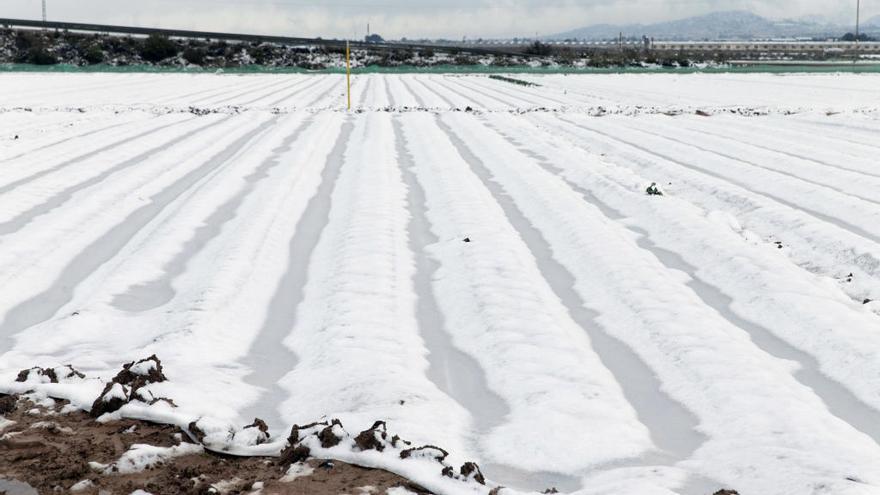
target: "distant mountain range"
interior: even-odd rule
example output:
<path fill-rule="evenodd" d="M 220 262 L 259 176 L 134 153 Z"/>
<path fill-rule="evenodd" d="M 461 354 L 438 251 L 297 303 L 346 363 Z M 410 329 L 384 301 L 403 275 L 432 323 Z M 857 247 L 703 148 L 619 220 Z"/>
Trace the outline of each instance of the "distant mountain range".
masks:
<path fill-rule="evenodd" d="M 598 24 L 546 37 L 551 40 L 572 39 L 615 39 L 621 33 L 626 37 L 639 37 L 644 36 L 668 40 L 700 40 L 788 38 L 793 37 L 838 37 L 854 30 L 854 26 L 843 25 L 829 21 L 817 16 L 813 16 L 796 19 L 775 20 L 762 17 L 746 11 L 724 11 L 679 20 L 650 24 L 638 24 L 622 25 Z M 863 32 L 870 33 L 880 31 L 880 16 L 875 16 L 862 22 Z"/>

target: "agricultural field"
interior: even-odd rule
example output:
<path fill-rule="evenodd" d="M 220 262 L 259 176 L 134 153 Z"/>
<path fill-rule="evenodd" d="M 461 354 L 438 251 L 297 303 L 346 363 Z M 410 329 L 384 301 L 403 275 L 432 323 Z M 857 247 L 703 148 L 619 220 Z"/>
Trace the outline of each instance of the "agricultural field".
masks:
<path fill-rule="evenodd" d="M 880 79 L 877 75 L 662 74 L 650 75 L 365 75 L 353 77 L 351 113 L 347 110 L 343 75 L 34 74 L 0 74 L 0 392 L 26 394 L 35 402 L 69 401 L 66 411 L 105 408 L 104 420 L 126 418 L 180 425 L 212 450 L 239 455 L 279 455 L 293 426 L 337 419 L 338 446 L 312 441 L 313 455 L 389 470 L 437 493 L 517 494 L 555 488 L 562 494 L 709 495 L 725 487 L 745 495 L 880 494 Z M 352 437 L 379 421 L 413 445 L 442 446 L 456 475 L 443 477 L 430 454 L 403 459 L 398 444 L 368 450 Z M 139 387 L 109 382 L 125 363 L 157 356 L 130 368 L 135 375 L 168 377 Z M 478 463 L 486 484 L 457 469 L 467 460 Z M 269 429 L 245 428 L 256 417 Z"/>

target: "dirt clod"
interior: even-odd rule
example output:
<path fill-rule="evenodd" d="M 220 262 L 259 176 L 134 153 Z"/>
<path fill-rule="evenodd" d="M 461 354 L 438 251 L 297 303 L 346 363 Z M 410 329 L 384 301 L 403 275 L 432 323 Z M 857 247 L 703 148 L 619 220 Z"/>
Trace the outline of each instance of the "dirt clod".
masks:
<path fill-rule="evenodd" d="M 189 431 L 196 440 L 201 443 L 204 439 L 206 435 L 202 429 L 197 426 L 197 422 L 193 420 L 188 426 Z"/>
<path fill-rule="evenodd" d="M 28 370 L 21 370 L 18 374 L 16 380 L 16 382 L 25 382 L 28 378 L 31 371 L 31 369 L 26 369 Z"/>
<path fill-rule="evenodd" d="M 299 432 L 313 428 L 317 426 L 326 426 L 329 424 L 325 422 L 316 422 L 311 424 L 303 425 L 292 425 L 291 432 L 287 440 L 289 445 L 292 446 L 298 444 L 302 439 Z"/>
<path fill-rule="evenodd" d="M 48 368 L 34 367 L 29 369 L 21 370 L 18 374 L 16 380 L 18 382 L 25 382 L 34 374 L 48 378 L 50 383 L 59 383 L 61 379 L 66 379 L 85 378 L 85 375 L 68 364 L 57 368 Z"/>
<path fill-rule="evenodd" d="M 656 183 L 654 181 L 646 190 L 646 194 L 650 196 L 663 196 L 663 192 L 658 188 Z"/>
<path fill-rule="evenodd" d="M 481 485 L 485 485 L 485 478 L 482 473 L 479 467 L 476 463 L 472 462 L 465 462 L 460 469 L 460 474 L 467 479 L 472 479 Z"/>
<path fill-rule="evenodd" d="M 413 444 L 409 441 L 402 439 L 397 435 L 394 435 L 391 440 L 391 442 L 392 446 L 396 448 L 400 445 L 404 445 L 409 446 Z"/>
<path fill-rule="evenodd" d="M 166 403 L 173 408 L 177 407 L 176 403 L 171 399 L 164 397 L 152 397 L 152 398 L 148 403 L 149 405 L 153 405 L 160 402 L 164 402 Z"/>
<path fill-rule="evenodd" d="M 337 419 L 333 419 L 331 424 L 324 428 L 318 435 L 322 448 L 330 448 L 334 447 L 340 443 L 342 439 L 334 433 L 334 427 L 337 426 L 342 427 L 341 422 Z"/>
<path fill-rule="evenodd" d="M 107 384 L 98 399 L 94 402 L 90 411 L 91 416 L 97 418 L 104 414 L 114 412 L 123 407 L 128 401 L 128 389 L 122 386 L 122 390 L 125 397 L 114 396 L 110 396 L 112 389 L 118 385 L 112 382 Z"/>
<path fill-rule="evenodd" d="M 310 450 L 308 447 L 301 445 L 289 446 L 282 451 L 277 464 L 284 466 L 289 466 L 293 464 L 306 461 L 310 456 Z"/>
<path fill-rule="evenodd" d="M 269 428 L 265 422 L 259 418 L 255 418 L 252 424 L 244 427 L 245 429 L 250 428 L 256 428 L 260 431 L 268 436 L 268 432 Z"/>
<path fill-rule="evenodd" d="M 104 414 L 114 412 L 133 400 L 141 400 L 152 405 L 161 400 L 167 401 L 173 406 L 173 401 L 162 398 L 158 399 L 149 394 L 149 398 L 140 390 L 148 385 L 168 381 L 162 371 L 162 363 L 155 354 L 150 357 L 123 365 L 123 369 L 107 384 L 101 394 L 94 402 L 90 411 L 92 417 L 98 417 Z"/>
<path fill-rule="evenodd" d="M 137 389 L 152 383 L 158 383 L 168 381 L 163 372 L 161 362 L 155 354 L 150 357 L 124 365 L 122 370 L 114 377 L 113 382 L 125 385 L 130 385 L 133 389 Z"/>
<path fill-rule="evenodd" d="M 448 456 L 448 452 L 439 447 L 431 445 L 427 445 L 416 448 L 408 449 L 401 451 L 399 455 L 402 460 L 421 452 L 429 452 L 438 461 L 442 462 Z"/>
<path fill-rule="evenodd" d="M 355 443 L 361 451 L 372 450 L 383 451 L 385 448 L 385 440 L 387 437 L 387 432 L 386 423 L 383 421 L 376 421 L 372 427 L 359 433 L 355 438 Z"/>
<path fill-rule="evenodd" d="M 40 369 L 39 373 L 49 378 L 51 383 L 58 383 L 58 378 L 56 373 L 55 370 L 51 369 Z"/>

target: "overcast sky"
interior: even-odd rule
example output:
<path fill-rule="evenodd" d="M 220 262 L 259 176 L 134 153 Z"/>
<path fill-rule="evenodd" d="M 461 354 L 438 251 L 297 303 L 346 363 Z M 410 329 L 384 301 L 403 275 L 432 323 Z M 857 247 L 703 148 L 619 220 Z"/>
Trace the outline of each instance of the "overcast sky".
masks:
<path fill-rule="evenodd" d="M 389 38 L 450 37 L 502 37 L 548 35 L 598 23 L 645 23 L 668 20 L 722 10 L 747 10 L 769 17 L 780 18 L 821 15 L 842 21 L 854 18 L 855 0 L 445 0 L 312 0 L 48 0 L 49 19 L 184 29 L 228 31 L 298 36 L 361 37 L 370 22 L 373 30 Z M 0 17 L 40 18 L 40 0 L 0 0 Z M 864 18 L 880 14 L 880 0 L 862 0 Z"/>

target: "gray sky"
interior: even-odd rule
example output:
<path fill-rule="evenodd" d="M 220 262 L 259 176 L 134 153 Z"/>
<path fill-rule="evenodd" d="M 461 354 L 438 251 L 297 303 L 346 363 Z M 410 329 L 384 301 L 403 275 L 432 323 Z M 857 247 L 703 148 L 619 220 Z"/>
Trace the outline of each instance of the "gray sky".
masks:
<path fill-rule="evenodd" d="M 668 20 L 722 10 L 748 10 L 761 15 L 777 18 L 821 15 L 843 21 L 854 17 L 855 0 L 509 0 L 379 0 L 374 2 L 362 0 L 49 0 L 49 19 L 199 30 L 221 30 L 299 36 L 362 37 L 369 21 L 374 31 L 390 38 L 409 37 L 502 37 L 547 35 L 598 23 L 645 23 Z M 0 0 L 0 17 L 40 18 L 40 0 Z M 862 0 L 864 18 L 880 14 L 880 0 Z"/>

